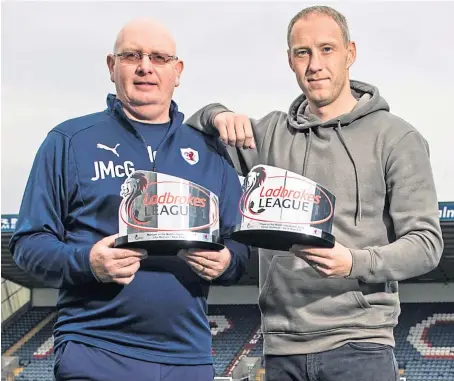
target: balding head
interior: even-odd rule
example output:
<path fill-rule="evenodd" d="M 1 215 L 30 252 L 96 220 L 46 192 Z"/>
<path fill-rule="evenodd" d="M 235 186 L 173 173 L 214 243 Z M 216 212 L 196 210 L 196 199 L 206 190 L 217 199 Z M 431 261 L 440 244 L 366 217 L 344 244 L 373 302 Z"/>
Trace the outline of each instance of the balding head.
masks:
<path fill-rule="evenodd" d="M 114 46 L 114 52 L 118 53 L 122 51 L 129 50 L 131 44 L 135 45 L 139 44 L 144 46 L 157 45 L 163 49 L 156 48 L 156 51 L 160 51 L 172 55 L 176 55 L 176 43 L 170 31 L 163 25 L 155 20 L 148 18 L 139 18 L 130 21 L 121 29 L 117 36 Z"/>
<path fill-rule="evenodd" d="M 122 103 L 126 114 L 133 119 L 153 123 L 162 123 L 168 121 L 170 105 L 174 90 L 179 85 L 181 73 L 183 69 L 183 62 L 176 57 L 176 46 L 174 38 L 165 26 L 152 19 L 139 18 L 127 23 L 118 34 L 114 46 L 114 54 L 109 54 L 107 58 L 111 79 L 115 84 L 117 92 L 117 97 Z M 151 59 L 149 54 L 153 54 Z M 142 56 L 141 53 L 147 54 Z"/>

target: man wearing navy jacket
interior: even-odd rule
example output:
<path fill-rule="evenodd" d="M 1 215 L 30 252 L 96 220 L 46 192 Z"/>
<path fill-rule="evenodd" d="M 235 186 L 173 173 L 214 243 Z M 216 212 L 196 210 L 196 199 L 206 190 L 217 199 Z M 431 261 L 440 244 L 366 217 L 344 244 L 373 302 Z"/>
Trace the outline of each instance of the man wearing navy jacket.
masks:
<path fill-rule="evenodd" d="M 210 284 L 228 285 L 236 282 L 244 272 L 249 253 L 247 247 L 229 239 L 229 231 L 237 221 L 237 207 L 241 192 L 239 180 L 222 145 L 215 140 L 184 124 L 184 117 L 172 99 L 174 88 L 178 85 L 184 63 L 177 58 L 174 40 L 164 27 L 150 20 L 135 20 L 126 25 L 118 34 L 113 53 L 107 57 L 111 80 L 115 83 L 117 94 L 107 96 L 107 110 L 66 121 L 50 131 L 38 151 L 24 194 L 17 227 L 10 244 L 15 262 L 23 269 L 41 280 L 48 286 L 60 289 L 57 305 L 58 318 L 54 331 L 56 360 L 54 369 L 56 380 L 102 380 L 167 381 L 185 380 L 208 381 L 214 377 L 211 353 L 211 335 L 207 315 L 207 295 Z M 219 197 L 220 231 L 226 248 L 220 251 L 180 251 L 176 256 L 162 256 L 139 249 L 114 248 L 118 230 L 118 211 L 121 200 L 120 189 L 125 180 L 135 170 L 151 170 L 183 178 L 207 188 Z M 142 270 L 139 263 L 148 256 L 147 267 Z"/>

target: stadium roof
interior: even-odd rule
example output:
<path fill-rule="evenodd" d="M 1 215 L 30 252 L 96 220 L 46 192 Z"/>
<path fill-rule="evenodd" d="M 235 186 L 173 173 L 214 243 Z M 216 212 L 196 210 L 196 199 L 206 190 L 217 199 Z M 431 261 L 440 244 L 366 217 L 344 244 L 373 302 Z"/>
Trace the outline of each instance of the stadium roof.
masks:
<path fill-rule="evenodd" d="M 405 282 L 450 282 L 454 281 L 454 202 L 439 202 L 439 212 L 445 248 L 441 260 L 437 268 L 430 272 L 421 276 L 404 281 Z M 26 287 L 31 288 L 39 288 L 44 286 L 41 283 L 19 268 L 14 262 L 8 248 L 8 244 L 15 226 L 17 219 L 17 215 L 2 215 L 1 255 L 1 277 Z M 245 285 L 258 285 L 258 255 L 256 250 L 254 250 L 248 267 L 246 273 L 241 279 L 240 284 Z"/>

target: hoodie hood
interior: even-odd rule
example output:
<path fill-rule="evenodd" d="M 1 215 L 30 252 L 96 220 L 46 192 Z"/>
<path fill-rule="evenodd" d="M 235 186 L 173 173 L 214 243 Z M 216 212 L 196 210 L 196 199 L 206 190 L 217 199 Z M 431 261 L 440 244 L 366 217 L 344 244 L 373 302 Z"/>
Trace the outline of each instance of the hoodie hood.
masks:
<path fill-rule="evenodd" d="M 351 80 L 350 85 L 352 93 L 358 102 L 354 109 L 350 112 L 325 122 L 320 121 L 316 116 L 309 112 L 308 107 L 308 102 L 307 97 L 303 94 L 294 100 L 289 109 L 288 118 L 289 125 L 293 128 L 301 131 L 317 127 L 324 127 L 345 126 L 362 117 L 377 111 L 381 110 L 389 112 L 390 108 L 385 99 L 380 96 L 378 88 L 372 85 L 363 82 Z"/>

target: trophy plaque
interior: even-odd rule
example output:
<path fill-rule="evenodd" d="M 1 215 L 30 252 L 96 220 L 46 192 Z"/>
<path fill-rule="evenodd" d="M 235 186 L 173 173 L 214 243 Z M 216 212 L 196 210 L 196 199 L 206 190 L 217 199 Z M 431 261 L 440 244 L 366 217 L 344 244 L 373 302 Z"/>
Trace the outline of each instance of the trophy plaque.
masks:
<path fill-rule="evenodd" d="M 335 196 L 324 187 L 305 177 L 287 170 L 267 165 L 257 165 L 250 170 L 243 183 L 241 199 L 239 205 L 239 211 L 241 215 L 241 223 L 237 225 L 232 233 L 231 238 L 237 241 L 255 247 L 283 251 L 288 251 L 295 243 L 312 247 L 334 248 L 335 238 L 331 233 L 332 229 L 335 203 Z"/>
<path fill-rule="evenodd" d="M 221 242 L 219 226 L 219 203 L 217 195 L 205 188 L 193 182 L 173 176 L 161 173 L 140 170 L 132 173 L 125 181 L 121 188 L 122 201 L 119 210 L 119 236 L 115 242 L 115 247 L 141 248 L 147 250 L 149 255 L 176 255 L 180 249 L 188 249 L 193 248 L 209 250 L 220 250 L 224 248 Z"/>

